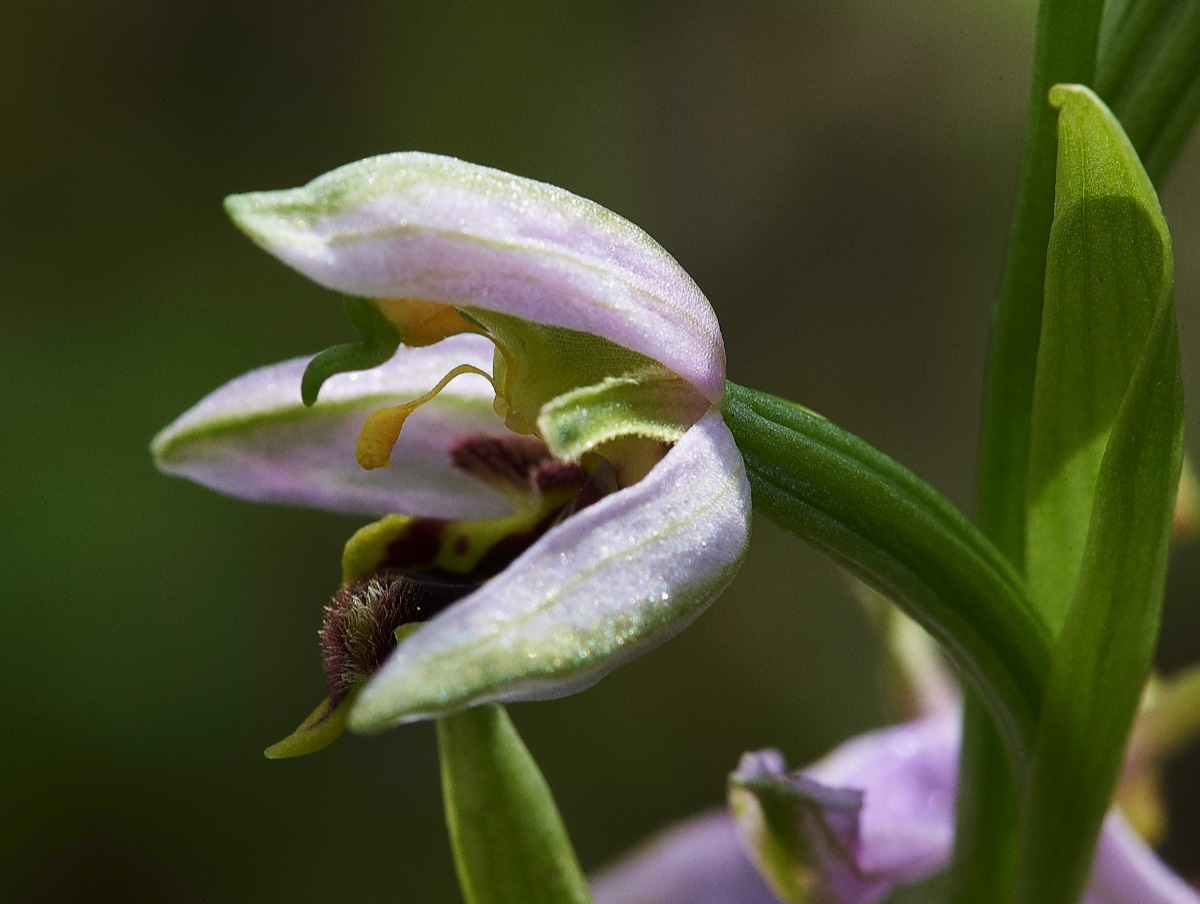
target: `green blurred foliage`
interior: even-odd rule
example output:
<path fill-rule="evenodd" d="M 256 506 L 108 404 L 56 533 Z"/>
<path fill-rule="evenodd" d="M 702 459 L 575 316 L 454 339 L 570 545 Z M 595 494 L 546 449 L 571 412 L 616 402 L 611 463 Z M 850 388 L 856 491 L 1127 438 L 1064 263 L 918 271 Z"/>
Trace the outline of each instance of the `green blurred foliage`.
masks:
<path fill-rule="evenodd" d="M 127 901 L 455 900 L 457 894 L 441 814 L 433 731 L 419 724 L 373 739 L 350 737 L 311 759 L 268 763 L 259 751 L 289 732 L 324 694 L 314 635 L 353 519 L 235 502 L 154 473 L 146 448 L 152 434 L 211 388 L 246 369 L 349 338 L 337 300 L 264 256 L 225 222 L 219 202 L 226 193 L 293 186 L 344 162 L 389 149 L 444 152 L 559 184 L 608 205 L 646 228 L 692 272 L 722 317 L 733 379 L 799 400 L 864 436 L 970 509 L 988 314 L 1000 267 L 1019 142 L 1032 10 L 1030 4 L 754 2 L 236 4 L 127 1 L 115 4 L 8 5 L 0 13 L 0 164 L 0 368 L 3 635 L 0 673 L 7 706 L 0 778 L 0 899 L 33 902 L 85 899 L 104 889 Z M 575 698 L 511 708 L 552 785 L 585 867 L 596 867 L 659 825 L 721 800 L 725 776 L 744 749 L 776 744 L 797 763 L 882 720 L 871 632 L 837 569 L 760 522 L 746 571 L 708 615 L 678 639 Z M 1186 385 L 1198 398 L 1200 340 L 1200 154 L 1194 141 L 1163 200 L 1175 235 Z M 1196 658 L 1200 572 L 1194 547 L 1181 555 L 1169 591 L 1162 662 L 1174 666 Z M 1170 851 L 1197 872 L 1195 826 L 1181 822 Z M 1198 800 L 1196 759 L 1175 773 L 1174 792 Z M 1193 404 L 1189 446 L 1200 446 Z"/>

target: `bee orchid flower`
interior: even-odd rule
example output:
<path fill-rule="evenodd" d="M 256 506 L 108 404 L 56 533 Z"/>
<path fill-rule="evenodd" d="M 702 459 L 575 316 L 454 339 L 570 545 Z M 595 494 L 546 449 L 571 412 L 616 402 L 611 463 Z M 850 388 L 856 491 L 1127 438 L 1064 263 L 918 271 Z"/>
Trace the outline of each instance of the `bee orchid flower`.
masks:
<path fill-rule="evenodd" d="M 722 339 L 712 307 L 681 267 L 643 231 L 598 205 L 555 187 L 448 158 L 412 153 L 375 157 L 340 168 L 298 189 L 232 196 L 226 206 L 237 225 L 264 249 L 315 282 L 341 293 L 361 341 L 243 375 L 216 391 L 161 432 L 152 447 L 160 468 L 237 497 L 382 516 L 350 538 L 343 555 L 341 580 L 319 635 L 330 696 L 274 755 L 304 753 L 328 743 L 345 725 L 368 732 L 486 702 L 555 697 L 577 691 L 684 628 L 723 590 L 742 563 L 749 536 L 750 494 L 741 457 L 719 413 L 726 372 Z"/>

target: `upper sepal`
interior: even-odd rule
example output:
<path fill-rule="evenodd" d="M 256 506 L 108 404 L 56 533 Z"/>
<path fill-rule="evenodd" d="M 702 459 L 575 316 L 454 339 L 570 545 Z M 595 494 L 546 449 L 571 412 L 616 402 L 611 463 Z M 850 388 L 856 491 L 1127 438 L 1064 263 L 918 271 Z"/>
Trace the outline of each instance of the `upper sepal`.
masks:
<path fill-rule="evenodd" d="M 236 223 L 262 247 L 317 283 L 352 295 L 383 299 L 418 299 L 510 315 L 529 321 L 597 335 L 662 363 L 696 387 L 711 403 L 719 401 L 724 391 L 725 351 L 714 312 L 698 287 L 671 256 L 639 228 L 601 206 L 556 187 L 450 158 L 420 153 L 399 153 L 374 157 L 343 166 L 298 189 L 231 196 L 225 207 Z"/>

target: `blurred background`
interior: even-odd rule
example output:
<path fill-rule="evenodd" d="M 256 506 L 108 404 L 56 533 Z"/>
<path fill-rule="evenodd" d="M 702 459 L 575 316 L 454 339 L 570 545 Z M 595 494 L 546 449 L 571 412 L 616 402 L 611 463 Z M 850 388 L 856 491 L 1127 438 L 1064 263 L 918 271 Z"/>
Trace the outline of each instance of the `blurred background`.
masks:
<path fill-rule="evenodd" d="M 1033 0 L 888 4 L 851 0 L 472 4 L 468 3 L 124 2 L 6 6 L 0 17 L 0 166 L 0 369 L 3 430 L 0 673 L 5 700 L 0 760 L 0 900 L 88 900 L 104 887 L 131 901 L 448 901 L 458 899 L 442 818 L 433 730 L 417 724 L 371 740 L 350 736 L 313 758 L 270 763 L 261 756 L 325 695 L 314 636 L 354 519 L 230 501 L 154 471 L 146 447 L 155 432 L 208 391 L 246 369 L 348 340 L 339 301 L 258 251 L 225 220 L 220 199 L 229 192 L 290 187 L 357 157 L 409 148 L 449 154 L 561 185 L 633 219 L 671 251 L 704 289 L 723 323 L 731 379 L 802 401 L 886 450 L 970 512 L 987 332 L 1015 180 L 1033 11 Z M 797 766 L 884 720 L 871 629 L 837 568 L 759 520 L 745 572 L 709 613 L 678 639 L 575 698 L 510 708 L 552 785 L 585 867 L 595 869 L 661 825 L 722 801 L 725 776 L 743 750 L 778 745 Z M 1175 237 L 1191 449 L 1200 446 L 1200 147 L 1193 140 L 1163 193 Z M 1167 670 L 1200 658 L 1200 548 L 1176 552 L 1160 659 Z M 1192 875 L 1200 874 L 1200 757 L 1193 755 L 1167 774 L 1176 816 L 1166 855 Z"/>

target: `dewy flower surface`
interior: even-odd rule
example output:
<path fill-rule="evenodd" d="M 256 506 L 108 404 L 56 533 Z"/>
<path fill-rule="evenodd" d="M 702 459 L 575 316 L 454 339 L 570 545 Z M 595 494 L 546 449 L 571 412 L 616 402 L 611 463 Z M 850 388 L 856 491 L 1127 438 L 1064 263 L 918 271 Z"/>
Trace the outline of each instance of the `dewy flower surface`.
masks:
<path fill-rule="evenodd" d="M 346 722 L 367 732 L 483 702 L 558 696 L 586 687 L 620 664 L 680 631 L 729 583 L 744 557 L 749 531 L 749 490 L 740 455 L 716 407 L 724 390 L 724 349 L 713 310 L 685 271 L 641 230 L 602 207 L 557 188 L 455 160 L 423 154 L 394 154 L 353 163 L 296 190 L 235 196 L 226 203 L 232 218 L 262 247 L 310 279 L 349 296 L 346 307 L 363 341 L 246 374 L 213 393 L 161 433 L 153 448 L 161 468 L 240 497 L 385 516 L 352 537 L 343 556 L 342 584 L 322 633 L 333 702 L 319 707 L 284 754 L 318 748 Z M 363 681 L 356 649 L 372 662 Z"/>

